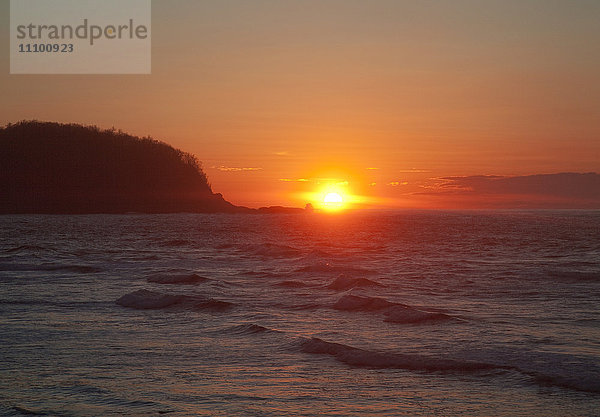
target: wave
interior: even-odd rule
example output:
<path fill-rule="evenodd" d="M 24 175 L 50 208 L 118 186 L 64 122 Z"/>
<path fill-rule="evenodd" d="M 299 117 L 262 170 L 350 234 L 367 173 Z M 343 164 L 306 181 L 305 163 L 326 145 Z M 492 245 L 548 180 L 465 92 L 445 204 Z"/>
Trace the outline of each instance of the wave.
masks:
<path fill-rule="evenodd" d="M 29 264 L 19 263 L 0 263 L 0 271 L 35 271 L 58 272 L 69 272 L 81 274 L 88 274 L 101 272 L 105 271 L 102 268 L 90 265 L 68 264 L 55 264 L 49 263 L 39 264 L 33 263 Z"/>
<path fill-rule="evenodd" d="M 250 334 L 257 334 L 269 332 L 274 332 L 276 331 L 256 324 L 243 324 L 241 325 L 234 326 L 226 330 L 230 333 L 243 335 Z"/>
<path fill-rule="evenodd" d="M 343 266 L 334 266 L 327 262 L 318 262 L 318 263 L 301 267 L 296 269 L 295 272 L 306 273 L 313 273 L 336 274 L 363 275 L 371 275 L 375 274 L 375 271 L 359 267 Z"/>
<path fill-rule="evenodd" d="M 239 245 L 231 244 L 223 244 L 216 246 L 216 250 L 232 250 L 243 254 L 265 258 L 297 258 L 302 255 L 302 251 L 295 247 L 287 245 L 274 243 L 258 243 L 254 244 L 243 244 Z"/>
<path fill-rule="evenodd" d="M 563 281 L 572 282 L 600 282 L 600 272 L 586 271 L 577 271 L 571 270 L 569 271 L 552 271 L 548 272 L 548 275 L 553 278 Z"/>
<path fill-rule="evenodd" d="M 35 264 L 9 263 L 0 263 L 0 271 L 6 272 L 27 271 L 34 271 L 39 270 L 40 266 Z M 0 279 L 6 278 L 4 277 L 0 277 Z"/>
<path fill-rule="evenodd" d="M 21 415 L 30 415 L 41 416 L 48 415 L 48 413 L 41 411 L 34 410 L 19 406 L 13 406 L 12 409 L 17 412 Z"/>
<path fill-rule="evenodd" d="M 474 372 L 498 369 L 512 369 L 508 367 L 485 363 L 436 358 L 423 355 L 413 355 L 394 353 L 384 353 L 361 349 L 338 343 L 328 342 L 318 338 L 313 338 L 305 340 L 300 343 L 300 347 L 302 352 L 314 354 L 324 354 L 331 355 L 337 360 L 350 366 L 380 369 L 403 369 L 417 371 L 440 372 L 447 372 L 451 371 L 460 372 Z"/>
<path fill-rule="evenodd" d="M 269 243 L 264 243 L 257 245 L 246 245 L 244 248 L 245 251 L 257 256 L 265 257 L 278 258 L 295 258 L 301 256 L 301 252 L 299 249 L 286 245 L 277 244 Z"/>
<path fill-rule="evenodd" d="M 107 302 L 101 301 L 58 301 L 55 299 L 32 299 L 23 298 L 17 299 L 8 300 L 4 299 L 0 300 L 0 305 L 7 305 L 39 306 L 57 307 L 58 308 L 69 311 L 94 308 L 93 309 L 103 308 Z"/>
<path fill-rule="evenodd" d="M 300 343 L 300 349 L 303 353 L 330 355 L 340 362 L 353 367 L 379 369 L 403 369 L 413 371 L 475 373 L 487 371 L 513 371 L 532 378 L 532 382 L 541 386 L 552 386 L 593 393 L 600 393 L 600 380 L 594 375 L 564 375 L 544 373 L 517 366 L 480 361 L 481 362 L 444 358 L 439 358 L 423 355 L 393 353 L 372 351 L 332 342 L 328 342 L 318 338 L 303 339 Z"/>
<path fill-rule="evenodd" d="M 455 317 L 439 312 L 429 312 L 416 309 L 415 308 L 401 305 L 395 305 L 387 310 L 384 314 L 386 317 L 384 321 L 394 323 L 411 324 L 442 321 L 455 320 Z"/>
<path fill-rule="evenodd" d="M 385 317 L 384 321 L 389 323 L 412 324 L 430 323 L 443 321 L 460 320 L 450 315 L 440 312 L 435 312 L 425 311 L 405 304 L 397 303 L 393 303 L 383 298 L 375 297 L 367 297 L 355 295 L 343 295 L 333 306 L 334 310 L 346 311 L 377 312 L 383 311 Z"/>
<path fill-rule="evenodd" d="M 386 317 L 384 321 L 393 323 L 412 324 L 441 321 L 458 320 L 456 317 L 440 312 L 432 312 L 426 311 L 404 304 L 391 302 L 379 297 L 374 297 L 350 295 L 344 295 L 333 305 L 333 309 L 344 311 L 367 312 L 382 311 Z"/>
<path fill-rule="evenodd" d="M 63 272 L 81 274 L 93 274 L 105 271 L 102 268 L 88 265 L 62 265 L 44 264 L 42 265 L 38 264 L 8 263 L 0 263 L 0 271 L 11 272 L 9 271 L 20 272 Z"/>
<path fill-rule="evenodd" d="M 584 392 L 600 394 L 600 379 L 597 377 L 588 377 L 579 375 L 575 376 L 553 375 L 548 375 L 540 373 L 523 371 L 524 373 L 532 376 L 537 384 L 541 386 L 554 386 L 562 388 L 566 388 Z"/>
<path fill-rule="evenodd" d="M 233 303 L 217 300 L 210 298 L 205 298 L 194 296 L 168 294 L 142 289 L 125 295 L 116 300 L 115 303 L 124 307 L 142 310 L 147 310 L 162 309 L 176 307 L 180 307 L 193 310 L 224 311 L 233 307 Z"/>
<path fill-rule="evenodd" d="M 318 261 L 324 259 L 331 258 L 332 254 L 326 251 L 319 249 L 313 249 L 304 256 L 303 255 L 303 260 L 308 261 Z"/>
<path fill-rule="evenodd" d="M 35 251 L 35 252 L 48 250 L 49 249 L 42 246 L 36 245 L 22 245 L 20 246 L 19 246 L 4 250 L 3 252 L 8 253 L 24 252 L 28 252 Z"/>
<path fill-rule="evenodd" d="M 317 310 L 323 307 L 321 306 L 323 305 L 316 303 L 298 303 L 300 304 L 296 304 L 281 306 L 283 307 L 292 310 L 308 310 L 306 311 Z"/>
<path fill-rule="evenodd" d="M 175 240 L 170 240 L 162 242 L 164 246 L 173 247 L 177 247 L 188 246 L 193 245 L 193 242 L 189 241 L 190 240 L 178 239 L 173 239 Z"/>
<path fill-rule="evenodd" d="M 348 276 L 344 274 L 340 274 L 336 279 L 327 286 L 327 288 L 340 291 L 354 288 L 359 287 L 384 287 L 384 285 L 371 280 L 366 278 L 355 278 Z"/>
<path fill-rule="evenodd" d="M 86 265 L 44 265 L 39 268 L 41 270 L 47 271 L 70 272 L 83 274 L 94 273 L 102 272 L 103 270 L 97 267 Z"/>
<path fill-rule="evenodd" d="M 193 284 L 205 282 L 211 279 L 204 277 L 191 273 L 193 274 L 186 274 L 164 275 L 159 275 L 153 276 L 148 278 L 147 281 L 152 283 L 167 284 Z"/>
<path fill-rule="evenodd" d="M 245 271 L 241 271 L 236 275 L 241 276 L 255 276 L 261 278 L 280 278 L 288 274 L 277 273 L 268 271 L 246 270 Z"/>
<path fill-rule="evenodd" d="M 185 301 L 188 297 L 181 295 L 174 295 L 158 293 L 157 292 L 141 289 L 125 295 L 116 300 L 116 304 L 126 307 L 136 309 L 160 309 L 180 304 Z"/>
<path fill-rule="evenodd" d="M 344 311 L 374 311 L 381 310 L 400 305 L 395 303 L 390 302 L 382 298 L 350 295 L 343 295 L 333 306 L 334 309 Z"/>
<path fill-rule="evenodd" d="M 235 245 L 230 243 L 228 244 L 221 244 L 216 246 L 215 249 L 219 250 L 230 249 L 234 248 L 235 246 Z"/>
<path fill-rule="evenodd" d="M 301 288 L 310 287 L 311 285 L 306 283 L 302 281 L 290 280 L 285 280 L 287 281 L 282 281 L 275 284 L 275 285 L 283 287 L 292 288 Z"/>
<path fill-rule="evenodd" d="M 228 310 L 232 308 L 234 304 L 229 302 L 218 300 L 212 299 L 208 299 L 208 300 L 195 303 L 193 307 L 195 311 L 196 310 L 202 310 L 219 312 Z"/>

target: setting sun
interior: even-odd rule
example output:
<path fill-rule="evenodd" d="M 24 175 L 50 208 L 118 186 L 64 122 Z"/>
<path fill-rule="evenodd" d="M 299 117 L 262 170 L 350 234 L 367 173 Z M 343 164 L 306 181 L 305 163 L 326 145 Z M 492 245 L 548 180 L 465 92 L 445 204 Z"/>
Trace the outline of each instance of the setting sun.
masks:
<path fill-rule="evenodd" d="M 337 212 L 355 209 L 362 206 L 367 203 L 371 203 L 371 199 L 355 191 L 351 184 L 352 178 L 348 177 L 328 175 L 319 173 L 314 176 L 307 176 L 305 181 L 299 182 L 300 186 L 306 190 L 296 194 L 296 198 L 306 203 L 310 203 L 317 211 L 321 211 Z"/>
<path fill-rule="evenodd" d="M 323 202 L 329 204 L 338 204 L 343 203 L 343 199 L 342 196 L 338 193 L 329 193 L 324 197 Z"/>
<path fill-rule="evenodd" d="M 339 193 L 335 192 L 329 192 L 324 196 L 323 201 L 323 208 L 330 210 L 337 210 L 343 208 L 344 199 Z"/>

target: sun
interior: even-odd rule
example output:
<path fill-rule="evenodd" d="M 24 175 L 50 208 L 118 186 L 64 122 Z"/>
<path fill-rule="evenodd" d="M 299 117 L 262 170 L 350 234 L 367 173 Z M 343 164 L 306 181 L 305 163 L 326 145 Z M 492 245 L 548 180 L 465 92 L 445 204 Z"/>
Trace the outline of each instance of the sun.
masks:
<path fill-rule="evenodd" d="M 312 177 L 308 177 L 300 183 L 305 190 L 294 195 L 301 201 L 311 209 L 317 212 L 336 214 L 340 214 L 350 210 L 357 210 L 364 202 L 366 197 L 354 193 L 352 188 L 357 186 L 352 179 L 330 173 L 320 173 Z"/>
<path fill-rule="evenodd" d="M 324 198 L 323 197 L 323 202 L 327 204 L 338 204 L 343 203 L 343 199 L 341 195 L 339 193 L 331 192 L 327 194 L 326 194 Z"/>
<path fill-rule="evenodd" d="M 323 208 L 330 210 L 337 210 L 342 208 L 344 204 L 344 200 L 341 194 L 337 192 L 329 192 L 324 195 L 322 202 Z"/>

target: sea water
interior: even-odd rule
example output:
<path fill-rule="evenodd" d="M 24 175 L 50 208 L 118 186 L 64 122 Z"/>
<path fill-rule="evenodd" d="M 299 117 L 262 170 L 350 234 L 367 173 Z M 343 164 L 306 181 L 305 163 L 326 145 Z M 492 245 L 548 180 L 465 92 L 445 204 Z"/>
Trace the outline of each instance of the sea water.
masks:
<path fill-rule="evenodd" d="M 103 416 L 117 415 L 230 416 L 329 415 L 404 415 L 587 416 L 600 415 L 600 213 L 596 211 L 497 211 L 463 212 L 376 211 L 330 214 L 269 215 L 191 214 L 164 215 L 0 216 L 0 415 Z"/>

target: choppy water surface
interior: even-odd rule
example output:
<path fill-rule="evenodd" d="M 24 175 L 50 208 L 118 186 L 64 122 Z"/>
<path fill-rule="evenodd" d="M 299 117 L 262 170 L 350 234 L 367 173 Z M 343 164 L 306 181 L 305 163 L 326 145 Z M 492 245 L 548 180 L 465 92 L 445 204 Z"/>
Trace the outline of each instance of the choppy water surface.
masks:
<path fill-rule="evenodd" d="M 501 212 L 387 212 L 334 215 L 164 215 L 83 216 L 1 216 L 0 225 L 0 415 L 32 414 L 66 416 L 119 415 L 516 415 L 599 415 L 600 405 L 600 212 Z"/>

